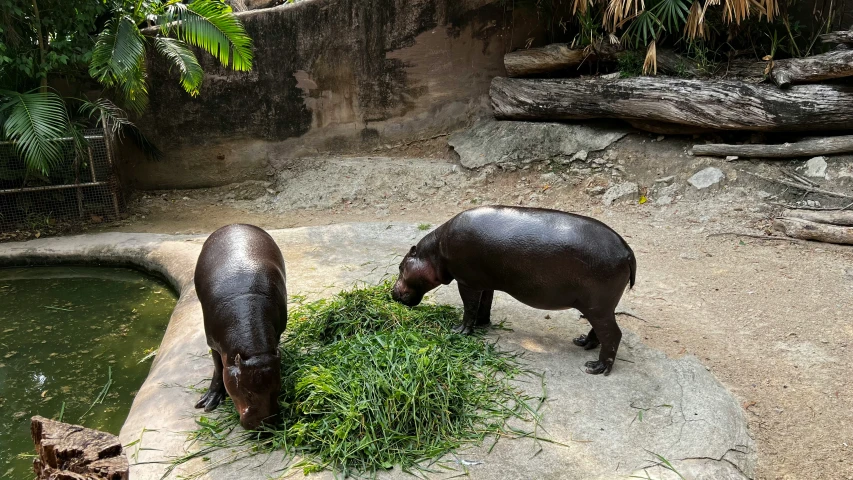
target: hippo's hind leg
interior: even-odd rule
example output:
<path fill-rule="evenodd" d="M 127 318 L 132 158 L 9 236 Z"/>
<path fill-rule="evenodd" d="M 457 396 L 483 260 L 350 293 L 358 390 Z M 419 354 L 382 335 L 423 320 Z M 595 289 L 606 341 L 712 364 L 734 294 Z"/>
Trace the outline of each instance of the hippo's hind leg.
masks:
<path fill-rule="evenodd" d="M 214 370 L 210 385 L 207 391 L 196 404 L 194 408 L 204 408 L 204 412 L 209 412 L 215 409 L 221 402 L 225 398 L 226 392 L 223 379 L 223 368 L 221 356 L 217 351 L 211 349 L 211 353 L 214 365 Z"/>
<path fill-rule="evenodd" d="M 584 339 L 588 342 L 592 337 L 602 344 L 598 360 L 586 362 L 586 372 L 590 374 L 602 374 L 609 375 L 615 361 L 618 348 L 621 341 L 622 333 L 616 322 L 615 315 L 612 311 L 608 313 L 598 312 L 592 315 L 585 315 L 592 326 L 592 330 L 589 335 Z"/>
<path fill-rule="evenodd" d="M 490 290 L 482 291 L 473 289 L 462 284 L 458 284 L 459 292 L 463 302 L 463 320 L 461 324 L 453 328 L 453 332 L 467 335 L 472 333 L 475 326 L 488 326 L 490 323 L 490 310 L 494 292 Z"/>
<path fill-rule="evenodd" d="M 572 342 L 576 345 L 582 347 L 586 350 L 591 350 L 599 346 L 600 344 L 594 329 L 590 329 L 589 334 L 585 335 L 581 335 L 573 339 Z"/>

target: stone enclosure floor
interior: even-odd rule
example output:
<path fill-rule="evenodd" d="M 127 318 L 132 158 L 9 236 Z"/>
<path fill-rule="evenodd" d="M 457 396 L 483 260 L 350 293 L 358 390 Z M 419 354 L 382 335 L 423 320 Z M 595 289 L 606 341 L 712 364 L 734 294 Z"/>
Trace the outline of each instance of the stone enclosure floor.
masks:
<path fill-rule="evenodd" d="M 490 455 L 487 446 L 460 451 L 454 459 L 465 465 L 472 478 L 624 478 L 656 463 L 653 452 L 669 459 L 686 478 L 740 479 L 753 477 L 757 455 L 741 404 L 694 355 L 672 358 L 643 344 L 639 336 L 626 329 L 615 370 L 609 377 L 585 375 L 582 363 L 598 355 L 573 346 L 570 339 L 589 329 L 574 311 L 545 312 L 525 307 L 504 294 L 495 297 L 493 320 L 506 322 L 511 331 L 498 330 L 491 333 L 506 348 L 523 351 L 531 369 L 544 373 L 548 397 L 543 411 L 543 435 L 567 446 L 522 439 L 500 441 Z M 186 451 L 185 432 L 193 428 L 195 393 L 186 387 L 204 385 L 212 370 L 204 338 L 200 308 L 192 284 L 193 267 L 204 237 L 145 234 L 107 233 L 0 245 L 0 264 L 94 260 L 105 263 L 133 264 L 163 275 L 182 293 L 149 376 L 139 392 L 120 436 L 124 445 L 141 440 L 127 450 L 132 466 L 131 479 L 160 479 L 168 459 Z M 387 222 L 297 228 L 270 232 L 282 249 L 287 265 L 289 294 L 319 298 L 361 282 L 373 283 L 395 270 L 401 255 L 425 233 L 415 224 Z M 253 458 L 221 466 L 201 478 L 267 478 L 281 472 L 280 457 Z M 454 284 L 436 290 L 434 301 L 460 304 Z M 171 478 L 198 472 L 204 463 L 196 460 L 173 472 Z M 224 451 L 211 455 L 213 462 L 233 460 L 240 452 Z M 653 478 L 675 478 L 663 468 L 653 466 L 646 471 Z M 538 380 L 518 385 L 534 394 L 542 391 Z M 633 312 L 634 293 L 627 293 L 621 310 Z M 380 475 L 384 478 L 403 478 L 409 475 L 396 470 Z M 329 471 L 312 477 L 334 478 Z M 454 473 L 434 476 L 446 479 Z"/>

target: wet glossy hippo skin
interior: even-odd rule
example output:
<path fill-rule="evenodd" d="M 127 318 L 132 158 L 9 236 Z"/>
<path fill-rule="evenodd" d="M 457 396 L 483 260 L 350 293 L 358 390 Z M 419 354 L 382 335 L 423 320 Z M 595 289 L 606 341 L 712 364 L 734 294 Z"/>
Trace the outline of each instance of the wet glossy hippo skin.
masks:
<path fill-rule="evenodd" d="M 601 345 L 599 360 L 586 363 L 587 373 L 607 375 L 611 371 L 621 338 L 614 312 L 627 285 L 634 286 L 637 263 L 633 252 L 622 237 L 602 222 L 587 217 L 554 210 L 517 207 L 493 206 L 472 209 L 459 214 L 427 235 L 407 253 L 400 265 L 400 274 L 391 293 L 395 300 L 409 306 L 419 305 L 425 293 L 443 284 L 456 280 L 464 306 L 463 322 L 455 330 L 469 335 L 473 327 L 489 325 L 494 290 L 504 291 L 526 305 L 545 310 L 578 309 L 593 327 L 589 333 L 574 339 L 574 343 L 588 350 Z"/>
<path fill-rule="evenodd" d="M 213 357 L 214 371 L 209 389 L 195 406 L 210 411 L 216 408 L 228 392 L 240 415 L 240 424 L 247 429 L 255 429 L 264 421 L 273 419 L 278 413 L 278 397 L 281 387 L 279 341 L 287 322 L 285 265 L 280 249 L 264 230 L 251 225 L 236 224 L 223 227 L 211 234 L 204 244 L 195 271 L 195 288 L 203 310 L 205 333 Z"/>

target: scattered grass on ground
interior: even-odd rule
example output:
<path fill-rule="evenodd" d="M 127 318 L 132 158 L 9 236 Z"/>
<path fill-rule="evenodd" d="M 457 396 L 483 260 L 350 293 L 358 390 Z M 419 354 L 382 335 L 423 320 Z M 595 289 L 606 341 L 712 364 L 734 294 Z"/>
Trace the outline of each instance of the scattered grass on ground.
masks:
<path fill-rule="evenodd" d="M 291 311 L 287 331 L 281 344 L 282 362 L 281 424 L 246 433 L 238 428 L 238 415 L 229 399 L 213 415 L 200 417 L 191 438 L 200 443 L 199 451 L 175 461 L 173 467 L 197 457 L 207 460 L 216 449 L 244 446 L 250 454 L 283 450 L 291 468 L 301 468 L 306 473 L 328 469 L 344 475 L 373 476 L 376 472 L 398 466 L 411 473 L 428 471 L 437 459 L 461 447 L 503 437 L 536 437 L 538 410 L 545 397 L 543 380 L 541 396 L 526 395 L 513 381 L 531 375 L 517 355 L 502 351 L 483 336 L 462 336 L 451 332 L 451 327 L 462 319 L 459 310 L 452 306 L 424 304 L 410 309 L 390 299 L 391 281 L 379 285 L 342 292 L 330 299 L 303 304 Z M 533 423 L 530 431 L 521 431 L 508 425 L 513 418 Z"/>

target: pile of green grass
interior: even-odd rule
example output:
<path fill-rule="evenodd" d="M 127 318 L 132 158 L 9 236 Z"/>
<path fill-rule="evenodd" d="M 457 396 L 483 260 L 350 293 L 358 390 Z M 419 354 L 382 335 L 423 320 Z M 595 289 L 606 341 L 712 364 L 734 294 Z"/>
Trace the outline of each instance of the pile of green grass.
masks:
<path fill-rule="evenodd" d="M 307 473 L 328 468 L 347 475 L 368 475 L 398 465 L 408 472 L 427 470 L 434 460 L 465 445 L 479 444 L 490 435 L 495 441 L 502 436 L 532 436 L 507 425 L 508 420 L 517 419 L 538 423 L 537 411 L 545 394 L 535 398 L 525 394 L 511 380 L 529 375 L 517 355 L 504 352 L 480 336 L 462 336 L 451 332 L 451 327 L 462 320 L 459 309 L 449 306 L 424 304 L 410 309 L 391 300 L 390 281 L 376 286 L 342 292 L 331 299 L 304 304 L 292 310 L 281 347 L 282 361 L 281 425 L 236 436 L 238 444 L 251 446 L 254 452 L 268 452 L 279 449 Z M 235 446 L 235 435 L 228 435 L 238 424 L 238 415 L 229 399 L 210 417 L 202 417 L 194 437 L 204 445 L 199 452 L 178 462 L 202 456 L 218 448 Z"/>

